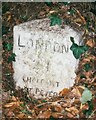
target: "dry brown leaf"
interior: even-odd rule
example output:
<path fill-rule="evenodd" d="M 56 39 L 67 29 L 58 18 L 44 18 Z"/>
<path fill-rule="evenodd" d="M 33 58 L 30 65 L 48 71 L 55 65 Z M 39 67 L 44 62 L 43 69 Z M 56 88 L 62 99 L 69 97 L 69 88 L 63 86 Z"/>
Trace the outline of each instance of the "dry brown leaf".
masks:
<path fill-rule="evenodd" d="M 9 108 L 13 106 L 14 104 L 14 102 L 10 102 L 12 103 L 6 103 L 8 104 L 4 105 L 5 108 Z"/>
<path fill-rule="evenodd" d="M 13 111 L 9 111 L 7 114 L 8 117 L 13 117 L 14 115 Z"/>
<path fill-rule="evenodd" d="M 83 86 L 78 86 L 78 89 L 80 89 L 84 90 L 86 88 Z"/>
<path fill-rule="evenodd" d="M 16 107 L 20 106 L 20 104 L 24 103 L 22 102 L 18 101 L 20 102 L 16 101 L 18 102 L 14 102 L 8 103 L 5 105 L 4 106 L 5 108 L 9 108 L 13 106 L 17 106 Z"/>
<path fill-rule="evenodd" d="M 67 117 L 69 118 L 73 118 L 74 117 L 71 113 L 67 113 Z"/>
<path fill-rule="evenodd" d="M 66 103 L 62 103 L 61 106 L 63 107 L 67 107 L 69 105 Z"/>
<path fill-rule="evenodd" d="M 39 15 L 40 13 L 40 17 L 41 16 L 45 15 L 45 11 L 40 11 Z"/>
<path fill-rule="evenodd" d="M 26 115 L 23 113 L 19 113 L 21 114 L 16 115 L 16 117 L 21 119 L 25 117 Z"/>
<path fill-rule="evenodd" d="M 71 112 L 69 108 L 65 108 L 66 111 Z"/>
<path fill-rule="evenodd" d="M 43 112 L 39 113 L 38 118 L 42 118 L 40 119 L 46 118 L 50 118 L 51 114 L 51 112 L 49 111 L 44 111 L 46 112 L 41 113 Z"/>
<path fill-rule="evenodd" d="M 11 100 L 13 101 L 17 101 L 19 99 L 14 96 L 12 96 Z"/>
<path fill-rule="evenodd" d="M 94 44 L 93 40 L 89 40 L 86 42 L 86 46 L 87 45 L 91 47 L 94 47 L 95 43 Z"/>
<path fill-rule="evenodd" d="M 63 109 L 60 104 L 58 104 L 54 106 L 54 110 L 57 112 L 61 112 Z"/>
<path fill-rule="evenodd" d="M 81 97 L 81 94 L 78 88 L 76 87 L 72 89 L 74 90 L 70 91 L 77 97 Z"/>
<path fill-rule="evenodd" d="M 79 18 L 78 18 L 73 21 L 79 24 L 82 24 L 84 22 Z"/>
<path fill-rule="evenodd" d="M 89 72 L 85 72 L 85 75 L 87 79 L 90 78 L 91 74 L 92 76 L 92 71 L 87 71 Z"/>
<path fill-rule="evenodd" d="M 67 94 L 71 91 L 67 88 L 65 88 L 61 91 L 60 91 L 59 95 L 62 96 L 68 95 Z"/>
<path fill-rule="evenodd" d="M 70 114 L 75 115 L 79 113 L 79 111 L 76 107 L 72 106 L 74 107 L 66 108 L 65 109 L 66 111 L 72 113 Z"/>
<path fill-rule="evenodd" d="M 75 113 L 76 114 L 80 113 L 79 112 L 79 110 L 75 107 L 70 107 L 70 109 L 69 107 L 70 111 Z"/>
<path fill-rule="evenodd" d="M 52 112 L 52 115 L 50 115 L 54 118 L 63 118 L 63 115 L 60 113 L 56 112 Z"/>
<path fill-rule="evenodd" d="M 75 99 L 72 105 L 74 104 L 75 105 L 81 103 L 80 99 Z"/>
<path fill-rule="evenodd" d="M 11 15 L 12 14 L 8 15 L 7 21 L 10 21 L 12 17 Z"/>
<path fill-rule="evenodd" d="M 87 104 L 82 105 L 81 103 L 80 107 L 81 111 L 83 109 L 84 110 L 88 110 L 89 107 L 88 104 Z"/>
<path fill-rule="evenodd" d="M 14 19 L 16 23 L 16 25 L 20 24 L 21 22 L 19 19 L 15 18 Z"/>
<path fill-rule="evenodd" d="M 82 21 L 83 24 L 86 24 L 85 18 L 83 17 L 79 11 L 80 10 L 74 9 L 76 10 L 78 15 Z"/>

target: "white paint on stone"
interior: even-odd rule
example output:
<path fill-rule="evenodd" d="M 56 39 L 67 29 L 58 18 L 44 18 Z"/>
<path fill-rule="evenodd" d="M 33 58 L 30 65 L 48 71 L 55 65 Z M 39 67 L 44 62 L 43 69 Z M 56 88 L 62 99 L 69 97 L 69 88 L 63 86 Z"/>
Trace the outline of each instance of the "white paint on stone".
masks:
<path fill-rule="evenodd" d="M 74 37 L 76 43 L 80 45 L 81 38 L 81 34 L 75 31 L 71 28 L 69 26 L 65 26 L 65 28 L 61 30 L 60 26 L 56 25 L 54 26 L 50 26 L 50 20 L 48 19 L 43 19 L 41 20 L 34 20 L 30 22 L 24 23 L 14 27 L 14 47 L 13 51 L 16 55 L 16 62 L 13 63 L 14 73 L 14 79 L 16 82 L 16 86 L 22 87 L 23 89 L 25 85 L 31 92 L 31 93 L 35 95 L 35 97 L 44 97 L 49 96 L 53 94 L 53 92 L 59 93 L 63 88 L 67 88 L 72 87 L 75 81 L 76 74 L 75 72 L 78 66 L 78 60 L 75 59 L 71 50 L 70 49 L 71 44 L 72 46 L 72 42 L 70 40 L 70 36 Z"/>

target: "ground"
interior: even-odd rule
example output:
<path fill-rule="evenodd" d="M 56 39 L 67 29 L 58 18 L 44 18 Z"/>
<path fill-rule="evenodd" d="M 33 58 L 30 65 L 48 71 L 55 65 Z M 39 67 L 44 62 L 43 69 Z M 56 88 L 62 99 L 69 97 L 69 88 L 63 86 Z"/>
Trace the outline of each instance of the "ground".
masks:
<path fill-rule="evenodd" d="M 3 51 L 2 55 L 3 59 L 2 66 L 2 79 L 3 79 L 2 83 L 3 97 L 2 98 L 3 116 L 5 118 L 19 118 L 17 119 L 24 118 L 48 118 L 52 119 L 59 118 L 94 118 L 95 120 L 96 114 L 96 103 L 95 105 L 96 99 L 96 58 L 95 60 L 96 52 L 96 34 L 95 36 L 96 30 L 96 3 L 64 3 L 58 3 L 54 2 L 56 3 L 3 3 L 2 6 L 2 37 Z M 62 19 L 64 20 L 64 24 L 67 24 L 77 30 L 81 30 L 84 32 L 83 36 L 84 44 L 90 47 L 88 50 L 85 54 L 81 54 L 80 61 L 75 84 L 72 88 L 68 89 L 63 89 L 59 94 L 59 96 L 43 99 L 36 99 L 31 96 L 28 93 L 26 89 L 22 89 L 18 90 L 15 89 L 15 84 L 13 80 L 13 75 L 14 71 L 12 65 L 12 61 L 14 61 L 14 57 L 12 53 L 13 45 L 13 29 L 14 25 L 17 25 L 21 23 L 35 19 L 40 19 L 45 18 L 55 13 L 57 15 Z M 85 96 L 83 95 L 88 95 L 88 97 L 84 98 Z M 80 100 L 83 96 L 83 102 Z M 87 87 L 87 93 L 85 90 Z M 92 97 L 91 95 L 92 92 Z"/>

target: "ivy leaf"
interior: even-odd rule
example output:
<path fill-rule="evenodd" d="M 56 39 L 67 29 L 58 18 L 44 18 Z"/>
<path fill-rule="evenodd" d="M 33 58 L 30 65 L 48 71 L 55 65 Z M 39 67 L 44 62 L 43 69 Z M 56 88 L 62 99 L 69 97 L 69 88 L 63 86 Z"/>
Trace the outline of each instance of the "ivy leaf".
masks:
<path fill-rule="evenodd" d="M 86 87 L 82 94 L 81 99 L 80 99 L 82 104 L 88 103 L 87 102 L 92 100 L 92 92 L 87 88 Z"/>
<path fill-rule="evenodd" d="M 26 109 L 25 109 L 21 111 L 22 113 L 27 114 L 33 114 L 31 112 Z"/>
<path fill-rule="evenodd" d="M 70 37 L 71 42 L 74 43 L 74 37 Z"/>
<path fill-rule="evenodd" d="M 73 9 L 69 9 L 68 12 L 68 14 L 73 15 L 75 12 L 75 10 Z"/>
<path fill-rule="evenodd" d="M 3 47 L 4 51 L 5 49 L 9 51 L 12 50 L 13 46 L 13 45 L 9 43 L 3 42 Z"/>
<path fill-rule="evenodd" d="M 6 48 L 8 51 L 12 50 L 13 46 L 12 44 L 8 43 L 7 42 Z"/>
<path fill-rule="evenodd" d="M 11 61 L 15 61 L 16 54 L 14 53 L 12 53 L 11 56 L 8 57 L 8 63 L 13 62 Z"/>
<path fill-rule="evenodd" d="M 90 64 L 88 63 L 87 62 L 84 66 L 85 71 L 87 72 L 92 68 Z"/>
<path fill-rule="evenodd" d="M 52 26 L 57 25 L 55 24 L 61 25 L 62 21 L 61 18 L 60 18 L 56 15 L 51 15 L 50 17 L 49 15 L 50 21 L 51 19 L 50 26 Z"/>
<path fill-rule="evenodd" d="M 20 106 L 24 108 L 25 106 L 24 102 L 23 104 L 20 104 Z"/>
<path fill-rule="evenodd" d="M 84 110 L 83 113 L 87 115 L 85 116 L 87 116 L 91 115 L 94 107 L 93 106 L 92 100 L 87 102 L 89 107 L 89 109 L 88 110 Z"/>
<path fill-rule="evenodd" d="M 82 79 L 87 77 L 83 74 L 81 74 L 80 77 Z"/>
<path fill-rule="evenodd" d="M 22 20 L 25 22 L 27 21 L 28 17 L 29 16 L 24 15 L 26 16 L 21 15 L 20 18 Z"/>
<path fill-rule="evenodd" d="M 85 46 L 78 46 L 74 41 L 73 37 L 70 37 L 71 42 L 73 43 L 71 47 L 70 46 L 70 50 L 72 50 L 73 54 L 76 59 L 79 59 L 81 55 L 87 51 L 89 47 L 84 45 Z"/>
<path fill-rule="evenodd" d="M 46 5 L 49 6 L 53 5 L 51 1 L 52 0 L 44 0 Z"/>

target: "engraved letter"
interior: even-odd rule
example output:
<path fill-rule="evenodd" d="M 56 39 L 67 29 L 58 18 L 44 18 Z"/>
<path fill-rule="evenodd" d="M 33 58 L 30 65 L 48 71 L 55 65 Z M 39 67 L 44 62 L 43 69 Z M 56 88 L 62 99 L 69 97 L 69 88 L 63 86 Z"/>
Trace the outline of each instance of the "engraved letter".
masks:
<path fill-rule="evenodd" d="M 56 82 L 58 88 L 59 85 L 59 82 Z"/>
<path fill-rule="evenodd" d="M 62 53 L 66 52 L 67 54 L 69 50 L 68 46 L 67 44 L 67 48 L 65 45 L 62 45 Z"/>
<path fill-rule="evenodd" d="M 59 44 L 55 42 L 54 45 L 54 52 L 60 52 L 60 48 Z"/>
<path fill-rule="evenodd" d="M 45 46 L 45 50 L 46 52 L 49 48 L 49 51 L 51 49 L 51 45 L 50 41 L 46 41 Z"/>
<path fill-rule="evenodd" d="M 25 46 L 20 44 L 20 36 L 19 34 L 18 41 L 18 46 L 21 47 L 25 47 Z"/>
<path fill-rule="evenodd" d="M 38 41 L 40 40 L 36 40 L 36 50 L 40 49 L 41 51 L 44 43 L 43 42 L 43 40 Z"/>

